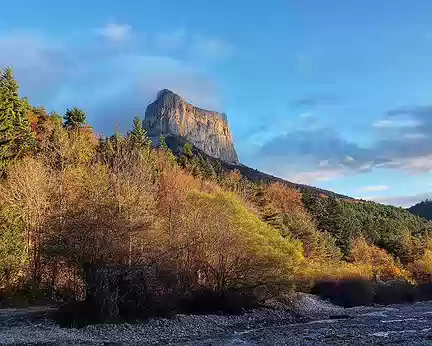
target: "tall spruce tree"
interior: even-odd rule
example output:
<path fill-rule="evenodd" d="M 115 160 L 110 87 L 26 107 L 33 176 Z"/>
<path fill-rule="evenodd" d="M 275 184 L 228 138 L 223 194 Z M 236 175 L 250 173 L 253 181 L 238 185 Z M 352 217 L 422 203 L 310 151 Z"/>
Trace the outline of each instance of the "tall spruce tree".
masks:
<path fill-rule="evenodd" d="M 134 145 L 136 145 L 140 148 L 142 148 L 150 144 L 150 140 L 147 136 L 147 131 L 142 127 L 142 123 L 140 118 L 138 116 L 134 118 L 132 131 L 130 132 L 130 136 L 132 141 Z"/>
<path fill-rule="evenodd" d="M 78 129 L 84 125 L 86 124 L 86 113 L 80 109 L 76 107 L 71 108 L 73 109 L 67 109 L 67 110 L 64 117 L 64 124 L 67 128 L 74 129 Z"/>
<path fill-rule="evenodd" d="M 30 147 L 32 143 L 32 138 L 30 129 L 24 100 L 19 97 L 19 85 L 15 79 L 11 68 L 8 67 L 0 73 L 0 171 L 4 169 L 10 161 L 18 156 L 24 151 Z"/>

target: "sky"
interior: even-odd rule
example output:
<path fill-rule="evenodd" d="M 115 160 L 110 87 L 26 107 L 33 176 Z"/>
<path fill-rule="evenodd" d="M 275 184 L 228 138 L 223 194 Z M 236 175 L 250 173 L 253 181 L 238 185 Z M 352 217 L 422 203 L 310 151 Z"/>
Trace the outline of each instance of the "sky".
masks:
<path fill-rule="evenodd" d="M 134 1 L 76 0 L 68 2 L 47 0 L 22 0 L 3 4 L 0 14 L 0 68 L 11 64 L 21 86 L 21 94 L 29 97 L 31 103 L 61 113 L 74 106 L 84 109 L 97 134 L 112 134 L 117 121 L 121 131 L 129 130 L 134 116 L 144 116 L 146 106 L 154 99 L 158 90 L 169 88 L 197 106 L 227 113 L 236 148 L 242 163 L 289 180 L 320 187 L 351 196 L 396 205 L 409 206 L 432 195 L 432 2 L 428 0 L 364 0 L 360 1 L 328 0 L 211 1 L 195 0 Z"/>

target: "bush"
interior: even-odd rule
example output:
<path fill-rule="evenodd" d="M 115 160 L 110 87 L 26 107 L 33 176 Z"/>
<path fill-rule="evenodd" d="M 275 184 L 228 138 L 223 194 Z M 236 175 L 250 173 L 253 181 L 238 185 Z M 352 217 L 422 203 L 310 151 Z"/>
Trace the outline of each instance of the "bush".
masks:
<path fill-rule="evenodd" d="M 346 307 L 351 307 L 361 305 L 368 305 L 372 304 L 374 300 L 373 287 L 372 283 L 368 280 L 356 279 L 346 280 L 338 281 L 334 280 L 324 281 L 318 281 L 312 289 L 311 292 L 323 298 L 328 300 L 334 304 Z"/>
<path fill-rule="evenodd" d="M 412 302 L 416 301 L 420 298 L 419 293 L 419 289 L 415 286 L 408 282 L 404 280 L 392 280 L 385 282 L 378 282 L 374 285 L 375 289 L 375 297 L 374 299 L 375 303 L 387 305 L 390 304 L 394 304 Z"/>
<path fill-rule="evenodd" d="M 416 286 L 409 282 L 404 280 L 391 280 L 386 282 L 380 281 L 374 283 L 369 280 L 354 279 L 350 280 L 328 280 L 318 281 L 312 289 L 311 292 L 337 305 L 345 307 L 351 307 L 361 305 L 381 304 L 386 305 L 392 304 L 409 303 L 419 300 L 427 300 L 432 298 L 432 286 L 428 285 Z"/>
<path fill-rule="evenodd" d="M 419 299 L 424 300 L 432 300 L 432 283 L 425 283 L 427 284 L 422 284 L 418 286 L 419 294 Z"/>

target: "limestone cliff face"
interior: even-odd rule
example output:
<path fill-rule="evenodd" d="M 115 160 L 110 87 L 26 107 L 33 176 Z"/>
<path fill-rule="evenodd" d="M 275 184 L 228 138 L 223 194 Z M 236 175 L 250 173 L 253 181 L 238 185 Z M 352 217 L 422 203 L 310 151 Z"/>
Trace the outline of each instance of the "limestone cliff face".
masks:
<path fill-rule="evenodd" d="M 158 93 L 157 99 L 147 107 L 143 123 L 143 127 L 147 129 L 149 136 L 155 139 L 160 136 L 177 135 L 186 138 L 189 142 L 209 155 L 231 163 L 239 163 L 238 157 L 233 145 L 231 132 L 228 123 L 227 118 L 225 114 L 202 109 L 196 107 L 188 103 L 178 95 L 166 89 Z"/>

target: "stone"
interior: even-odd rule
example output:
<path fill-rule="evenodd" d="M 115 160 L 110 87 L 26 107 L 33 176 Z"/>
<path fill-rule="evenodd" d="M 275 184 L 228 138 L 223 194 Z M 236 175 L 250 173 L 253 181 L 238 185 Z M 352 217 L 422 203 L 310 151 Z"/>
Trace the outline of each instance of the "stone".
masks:
<path fill-rule="evenodd" d="M 232 137 L 226 114 L 203 109 L 197 107 L 187 102 L 180 96 L 165 88 L 159 92 L 156 100 L 147 107 L 143 124 L 153 142 L 157 143 L 160 136 L 166 137 L 172 135 L 182 137 L 199 149 L 211 156 L 230 163 L 238 164 L 239 160 L 233 144 Z"/>

